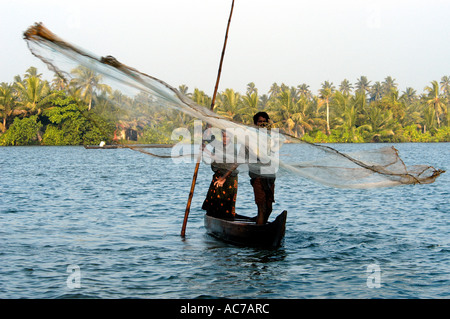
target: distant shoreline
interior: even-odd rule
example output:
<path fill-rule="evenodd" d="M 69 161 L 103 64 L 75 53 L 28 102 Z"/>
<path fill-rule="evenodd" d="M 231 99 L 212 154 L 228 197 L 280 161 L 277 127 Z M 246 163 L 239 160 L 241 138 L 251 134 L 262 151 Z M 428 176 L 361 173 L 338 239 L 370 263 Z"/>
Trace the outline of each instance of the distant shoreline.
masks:
<path fill-rule="evenodd" d="M 83 147 L 87 149 L 108 149 L 131 148 L 172 148 L 177 144 L 116 144 L 108 144 L 102 147 L 98 145 L 47 145 L 31 144 L 29 145 L 8 145 L 4 146 L 0 145 L 0 147 L 10 148 L 11 147 Z M 407 141 L 405 142 L 314 142 L 314 144 L 371 144 L 385 144 L 383 145 L 392 144 L 431 144 L 450 143 L 450 141 L 434 141 L 412 142 Z M 308 143 L 303 141 L 297 142 L 286 142 L 283 144 L 291 144 L 289 145 Z"/>

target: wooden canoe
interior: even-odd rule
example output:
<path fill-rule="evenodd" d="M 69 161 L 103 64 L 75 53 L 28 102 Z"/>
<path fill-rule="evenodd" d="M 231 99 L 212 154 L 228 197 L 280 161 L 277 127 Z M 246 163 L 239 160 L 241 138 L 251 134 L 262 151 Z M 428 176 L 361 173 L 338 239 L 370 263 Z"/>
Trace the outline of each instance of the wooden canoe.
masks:
<path fill-rule="evenodd" d="M 261 225 L 256 225 L 254 217 L 253 219 L 245 216 L 236 215 L 234 219 L 222 219 L 210 216 L 205 214 L 204 223 L 207 233 L 212 236 L 220 239 L 224 241 L 239 245 L 255 247 L 276 248 L 282 244 L 284 238 L 286 221 L 287 215 L 287 211 L 283 211 L 274 221 Z"/>
<path fill-rule="evenodd" d="M 114 149 L 121 148 L 121 146 L 119 145 L 108 145 L 110 144 L 102 146 L 98 145 L 84 145 L 84 148 L 87 149 Z"/>
<path fill-rule="evenodd" d="M 129 147 L 130 148 L 171 148 L 174 146 L 171 144 L 106 144 L 102 146 L 100 145 L 85 145 L 83 146 L 87 149 L 110 149 L 125 148 Z"/>

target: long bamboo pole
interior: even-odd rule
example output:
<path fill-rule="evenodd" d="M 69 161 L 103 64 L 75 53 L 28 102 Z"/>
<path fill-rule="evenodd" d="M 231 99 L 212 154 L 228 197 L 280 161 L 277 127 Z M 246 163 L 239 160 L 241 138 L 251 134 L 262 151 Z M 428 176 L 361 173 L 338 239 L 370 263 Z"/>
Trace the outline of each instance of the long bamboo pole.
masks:
<path fill-rule="evenodd" d="M 184 237 L 185 235 L 187 222 L 191 204 L 194 192 L 196 182 L 199 168 L 202 154 L 204 146 L 203 142 L 201 148 L 201 149 L 198 155 L 195 168 L 190 191 L 186 208 L 185 213 L 183 224 L 181 232 L 181 236 Z M 224 43 L 219 65 L 218 73 L 215 86 L 210 109 L 213 110 L 217 93 L 222 67 L 224 57 L 225 53 L 228 36 L 229 29 L 231 21 L 234 5 L 234 0 L 232 2 L 232 3 L 226 31 L 225 36 Z"/>

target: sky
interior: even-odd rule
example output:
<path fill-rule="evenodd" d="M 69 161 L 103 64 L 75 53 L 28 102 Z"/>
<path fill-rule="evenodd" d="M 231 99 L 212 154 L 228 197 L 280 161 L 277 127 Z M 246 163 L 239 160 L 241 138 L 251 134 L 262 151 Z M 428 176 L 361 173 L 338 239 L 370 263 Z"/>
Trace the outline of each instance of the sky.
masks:
<path fill-rule="evenodd" d="M 347 79 L 353 84 L 363 75 L 372 83 L 381 82 L 388 76 L 394 78 L 400 90 L 411 87 L 419 93 L 434 80 L 439 81 L 445 75 L 450 76 L 450 0 L 371 0 L 365 1 L 343 0 L 339 1 L 323 0 L 306 1 L 296 0 L 235 0 L 233 13 L 219 87 L 219 93 L 228 87 L 245 94 L 248 83 L 253 82 L 261 94 L 267 93 L 273 83 L 295 86 L 306 83 L 315 94 L 324 81 L 332 82 L 337 89 L 342 80 Z M 22 36 L 23 32 L 36 22 L 41 22 L 54 33 L 65 40 L 99 56 L 112 55 L 123 63 L 162 80 L 173 86 L 187 85 L 191 93 L 196 87 L 211 96 L 214 88 L 232 0 L 107 0 L 67 0 L 0 0 L 0 82 L 13 82 L 15 75 L 23 75 L 30 66 L 34 66 L 50 81 L 54 76 L 40 60 L 31 55 Z"/>

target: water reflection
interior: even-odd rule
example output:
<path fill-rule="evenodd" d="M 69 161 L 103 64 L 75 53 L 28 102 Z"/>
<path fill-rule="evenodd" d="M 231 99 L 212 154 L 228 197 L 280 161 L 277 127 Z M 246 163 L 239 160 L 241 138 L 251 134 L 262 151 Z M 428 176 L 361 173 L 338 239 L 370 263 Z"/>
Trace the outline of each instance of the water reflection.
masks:
<path fill-rule="evenodd" d="M 191 268 L 193 261 L 197 266 L 197 282 L 202 279 L 206 281 L 199 286 L 208 291 L 208 294 L 200 293 L 197 297 L 204 298 L 206 294 L 209 298 L 215 297 L 240 298 L 276 297 L 277 278 L 283 277 L 287 276 L 286 269 L 283 265 L 287 255 L 286 250 L 283 246 L 277 249 L 264 249 L 248 247 L 242 247 L 224 242 L 204 233 L 202 237 L 202 248 L 197 251 L 191 251 L 194 255 L 191 256 Z M 206 277 L 203 274 L 209 273 Z M 193 279 L 190 279 L 191 285 Z"/>

